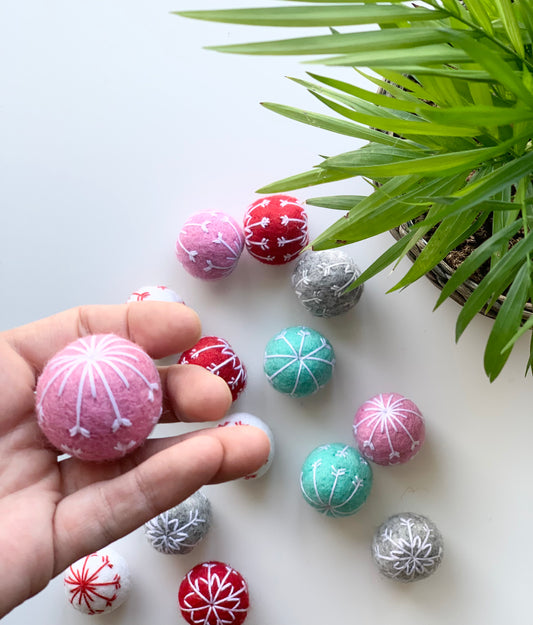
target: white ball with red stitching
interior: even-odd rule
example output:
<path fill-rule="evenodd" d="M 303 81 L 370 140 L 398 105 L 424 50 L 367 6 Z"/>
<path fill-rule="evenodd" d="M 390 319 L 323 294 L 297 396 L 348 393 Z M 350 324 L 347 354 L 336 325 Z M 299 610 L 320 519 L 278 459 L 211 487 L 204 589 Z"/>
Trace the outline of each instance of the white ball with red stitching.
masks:
<path fill-rule="evenodd" d="M 162 285 L 156 285 L 154 286 L 142 286 L 131 294 L 127 301 L 127 302 L 146 301 L 160 301 L 180 303 L 184 303 L 183 298 L 174 291 L 166 286 Z"/>
<path fill-rule="evenodd" d="M 259 478 L 266 474 L 270 468 L 272 463 L 275 451 L 275 443 L 273 433 L 270 427 L 260 418 L 252 414 L 244 412 L 239 412 L 227 416 L 218 423 L 218 427 L 239 426 L 253 426 L 259 428 L 268 436 L 270 443 L 270 451 L 266 462 L 254 473 L 247 475 L 243 479 L 247 480 Z"/>
<path fill-rule="evenodd" d="M 109 613 L 119 607 L 128 598 L 131 586 L 131 580 L 129 568 L 126 560 L 119 554 L 111 548 L 106 548 L 85 556 L 74 563 L 65 571 L 63 577 L 65 594 L 68 602 L 77 610 L 85 614 L 91 615 Z"/>

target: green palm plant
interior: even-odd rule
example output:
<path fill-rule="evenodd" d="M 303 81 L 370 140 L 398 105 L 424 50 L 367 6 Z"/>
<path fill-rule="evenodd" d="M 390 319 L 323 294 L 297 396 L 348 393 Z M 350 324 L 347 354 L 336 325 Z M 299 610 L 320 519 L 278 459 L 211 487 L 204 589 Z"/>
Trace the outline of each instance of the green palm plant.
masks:
<path fill-rule="evenodd" d="M 422 239 L 427 241 L 418 257 L 393 289 L 402 289 L 426 274 L 485 223 L 490 236 L 464 260 L 442 289 L 437 307 L 485 263 L 490 267 L 459 312 L 456 329 L 457 340 L 477 313 L 488 310 L 498 298 L 502 301 L 487 342 L 484 359 L 485 370 L 491 382 L 499 375 L 518 337 L 533 328 L 533 317 L 526 319 L 523 310 L 533 302 L 533 55 L 533 0 L 428 0 L 408 3 L 397 0 L 293 0 L 284 4 L 271 8 L 178 12 L 185 17 L 238 24 L 322 28 L 319 35 L 211 48 L 222 52 L 258 55 L 306 55 L 314 65 L 345 66 L 362 74 L 370 83 L 368 88 L 310 71 L 308 79 L 293 78 L 335 114 L 325 115 L 276 103 L 263 103 L 267 108 L 291 119 L 367 142 L 361 148 L 324 159 L 312 169 L 265 186 L 259 193 L 282 192 L 362 176 L 372 184 L 368 196 L 333 196 L 310 199 L 307 203 L 348 211 L 312 243 L 313 249 L 321 250 L 359 241 L 408 223 L 404 234 L 361 275 L 358 285 L 403 257 Z M 371 24 L 378 29 L 340 32 L 338 28 Z M 533 368 L 533 335 L 527 369 Z"/>

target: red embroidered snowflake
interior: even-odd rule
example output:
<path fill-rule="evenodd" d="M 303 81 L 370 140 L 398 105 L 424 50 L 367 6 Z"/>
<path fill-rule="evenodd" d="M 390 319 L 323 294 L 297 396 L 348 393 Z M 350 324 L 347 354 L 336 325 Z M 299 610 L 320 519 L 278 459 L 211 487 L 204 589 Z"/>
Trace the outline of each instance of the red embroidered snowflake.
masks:
<path fill-rule="evenodd" d="M 179 607 L 184 618 L 191 625 L 241 625 L 246 617 L 249 605 L 249 596 L 246 582 L 240 573 L 222 562 L 211 561 L 197 565 L 189 572 L 180 585 L 178 596 Z"/>
<path fill-rule="evenodd" d="M 90 554 L 71 565 L 67 570 L 64 577 L 64 583 L 66 595 L 70 603 L 81 612 L 92 615 L 110 612 L 120 605 L 126 597 L 129 584 L 128 578 L 123 586 L 123 575 L 129 578 L 125 562 L 122 557 L 109 550 Z"/>

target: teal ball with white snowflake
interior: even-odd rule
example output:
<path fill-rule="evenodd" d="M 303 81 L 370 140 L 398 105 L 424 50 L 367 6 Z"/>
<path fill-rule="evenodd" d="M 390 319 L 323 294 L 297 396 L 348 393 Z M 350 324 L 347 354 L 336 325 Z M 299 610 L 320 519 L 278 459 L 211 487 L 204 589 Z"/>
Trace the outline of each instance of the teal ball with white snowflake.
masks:
<path fill-rule="evenodd" d="M 314 393 L 324 386 L 331 378 L 335 363 L 335 354 L 331 343 L 319 332 L 311 328 L 303 326 L 293 326 L 285 329 L 270 340 L 266 346 L 264 358 L 264 371 L 271 385 L 280 392 L 295 397 L 302 397 Z"/>
<path fill-rule="evenodd" d="M 369 464 L 355 448 L 341 443 L 332 443 L 320 446 L 313 450 L 307 457 L 302 466 L 300 481 L 301 491 L 306 501 L 314 508 L 331 517 L 340 517 L 352 515 L 361 507 L 366 500 L 371 490 L 373 477 L 372 470 Z"/>

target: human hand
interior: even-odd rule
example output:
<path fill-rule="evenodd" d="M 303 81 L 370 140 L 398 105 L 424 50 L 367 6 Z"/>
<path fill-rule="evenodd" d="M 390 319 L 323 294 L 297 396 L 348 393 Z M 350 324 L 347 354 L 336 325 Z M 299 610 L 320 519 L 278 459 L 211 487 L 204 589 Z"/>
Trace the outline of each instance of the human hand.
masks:
<path fill-rule="evenodd" d="M 59 453 L 47 444 L 36 422 L 34 393 L 37 378 L 49 358 L 71 341 L 88 334 L 113 333 L 138 343 L 152 358 L 161 358 L 191 348 L 200 336 L 200 323 L 195 313 L 184 305 L 159 302 L 141 302 L 124 305 L 79 307 L 0 334 L 0 559 L 0 618 L 21 602 L 43 589 L 51 579 L 80 557 L 99 549 L 135 529 L 154 516 L 180 502 L 205 484 L 231 480 L 256 471 L 267 459 L 269 448 L 268 437 L 257 428 L 210 428 L 171 438 L 151 439 L 125 458 L 107 463 L 84 463 L 74 458 L 58 460 Z M 160 367 L 164 403 L 161 421 L 212 421 L 222 418 L 231 404 L 231 394 L 225 382 L 202 368 L 188 365 Z"/>

